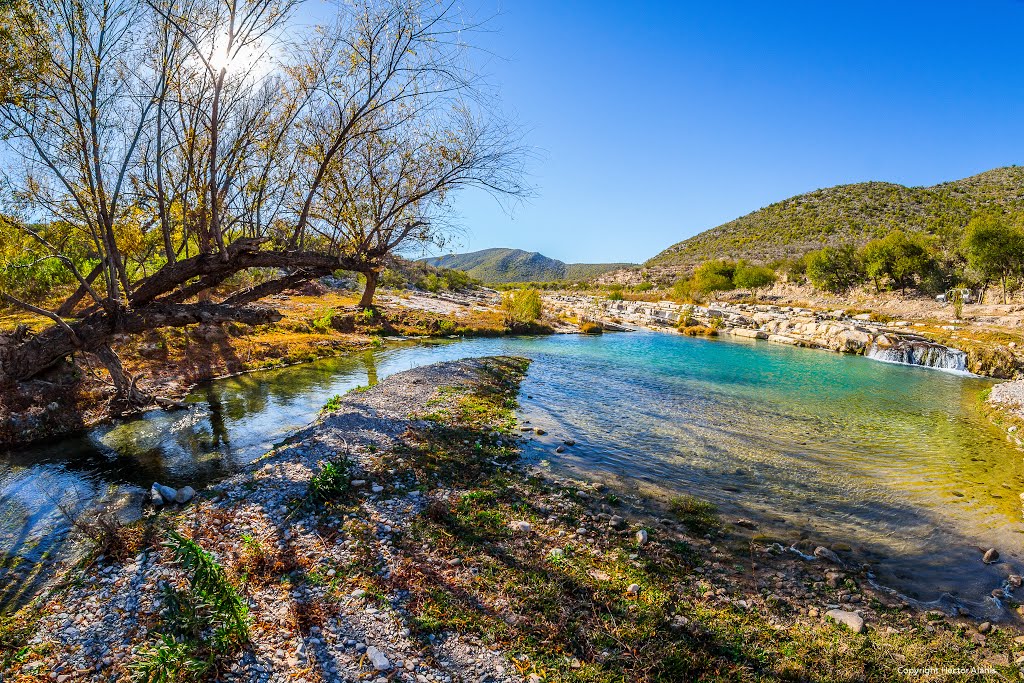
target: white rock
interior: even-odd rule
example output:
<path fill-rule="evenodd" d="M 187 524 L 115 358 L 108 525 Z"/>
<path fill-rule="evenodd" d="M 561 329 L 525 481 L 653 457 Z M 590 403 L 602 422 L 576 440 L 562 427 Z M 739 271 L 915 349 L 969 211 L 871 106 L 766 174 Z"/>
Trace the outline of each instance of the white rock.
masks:
<path fill-rule="evenodd" d="M 865 629 L 865 625 L 863 620 L 859 615 L 854 612 L 837 609 L 827 611 L 826 616 L 838 623 L 846 626 L 856 633 L 863 633 Z"/>
<path fill-rule="evenodd" d="M 391 664 L 387 657 L 378 649 L 374 646 L 369 646 L 366 650 L 366 654 L 377 671 L 385 671 L 391 668 Z"/>
<path fill-rule="evenodd" d="M 628 586 L 625 592 L 630 595 L 637 595 L 640 591 L 640 587 L 637 583 L 633 583 Z"/>
<path fill-rule="evenodd" d="M 516 520 L 511 522 L 509 526 L 513 531 L 517 531 L 525 533 L 529 533 L 532 528 L 529 522 L 522 520 Z"/>
<path fill-rule="evenodd" d="M 637 544 L 642 545 L 648 543 L 648 532 L 642 528 L 641 530 L 637 531 L 635 536 Z"/>
<path fill-rule="evenodd" d="M 366 485 L 366 480 L 360 479 L 353 479 L 350 483 L 351 486 L 356 488 L 361 487 Z"/>

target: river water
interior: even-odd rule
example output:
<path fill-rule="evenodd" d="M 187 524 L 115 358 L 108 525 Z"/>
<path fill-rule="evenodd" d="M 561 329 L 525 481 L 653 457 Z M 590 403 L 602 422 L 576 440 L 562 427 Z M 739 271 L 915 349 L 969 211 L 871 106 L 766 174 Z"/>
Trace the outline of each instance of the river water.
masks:
<path fill-rule="evenodd" d="M 794 540 L 802 535 L 820 543 L 844 541 L 872 563 L 879 582 L 922 601 L 959 602 L 978 614 L 994 615 L 999 608 L 988 595 L 1012 571 L 1024 569 L 1024 531 L 1019 494 L 1024 491 L 1024 459 L 982 415 L 980 396 L 992 383 L 984 379 L 754 341 L 728 341 L 639 332 L 589 337 L 504 338 L 395 344 L 384 349 L 205 383 L 188 396 L 189 410 L 148 415 L 50 444 L 0 454 L 0 551 L 7 555 L 6 569 L 0 569 L 0 604 L 18 604 L 47 573 L 34 567 L 43 556 L 60 554 L 69 518 L 101 496 L 144 491 L 152 481 L 200 488 L 246 466 L 289 433 L 310 422 L 329 397 L 418 365 L 468 356 L 519 354 L 535 359 L 522 388 L 522 417 L 550 432 L 527 446 L 529 456 L 557 473 L 603 479 L 644 494 L 664 497 L 686 492 L 714 501 L 727 518 L 753 518 L 764 531 Z M 996 546 L 1005 562 L 987 567 L 980 562 L 982 550 Z M 577 444 L 558 455 L 553 447 L 570 436 Z"/>

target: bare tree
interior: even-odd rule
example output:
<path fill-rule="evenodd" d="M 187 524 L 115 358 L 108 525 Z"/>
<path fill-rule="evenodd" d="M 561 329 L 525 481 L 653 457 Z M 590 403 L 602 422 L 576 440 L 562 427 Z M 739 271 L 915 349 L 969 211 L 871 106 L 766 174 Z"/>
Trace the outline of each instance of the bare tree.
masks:
<path fill-rule="evenodd" d="M 512 195 L 523 192 L 516 178 L 518 149 L 505 128 L 487 123 L 463 103 L 477 88 L 460 36 L 464 28 L 450 6 L 419 0 L 362 0 L 344 11 L 333 25 L 297 36 L 292 18 L 298 0 L 24 0 L 40 31 L 14 27 L 28 54 L 45 56 L 45 64 L 27 78 L 11 79 L 22 95 L 0 101 L 0 131 L 21 164 L 10 176 L 14 208 L 26 219 L 22 228 L 78 281 L 78 290 L 53 310 L 0 291 L 2 301 L 51 319 L 50 328 L 0 344 L 0 380 L 27 380 L 77 351 L 95 354 L 109 369 L 124 409 L 148 402 L 109 346 L 114 337 L 162 327 L 226 321 L 257 324 L 279 320 L 277 312 L 252 305 L 262 298 L 339 269 L 359 271 L 372 283 L 386 258 L 412 240 L 439 239 L 451 191 L 473 184 Z M 249 268 L 272 273 L 268 280 L 214 300 L 215 287 Z M 69 226 L 70 238 L 55 241 L 48 226 Z M 86 245 L 89 258 L 72 258 L 70 248 Z"/>

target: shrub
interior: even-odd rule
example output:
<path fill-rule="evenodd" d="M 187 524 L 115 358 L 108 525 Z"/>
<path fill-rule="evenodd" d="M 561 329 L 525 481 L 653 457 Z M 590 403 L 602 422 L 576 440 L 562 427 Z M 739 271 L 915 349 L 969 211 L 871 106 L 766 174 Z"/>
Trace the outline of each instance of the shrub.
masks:
<path fill-rule="evenodd" d="M 691 284 L 692 288 L 701 293 L 707 294 L 717 291 L 728 291 L 734 289 L 735 285 L 733 280 L 736 269 L 736 263 L 723 260 L 712 260 L 702 264 L 695 270 Z"/>
<path fill-rule="evenodd" d="M 336 311 L 332 308 L 321 309 L 311 321 L 310 326 L 314 331 L 325 334 L 331 331 L 333 326 L 333 321 Z"/>
<path fill-rule="evenodd" d="M 504 293 L 502 297 L 502 310 L 505 324 L 510 328 L 514 328 L 527 325 L 536 321 L 540 318 L 542 311 L 542 302 L 539 291 L 535 289 L 520 289 Z"/>
<path fill-rule="evenodd" d="M 755 293 L 759 289 L 771 286 L 777 280 L 775 271 L 771 268 L 761 265 L 741 264 L 736 269 L 733 279 L 734 284 L 740 288 L 749 290 Z"/>
<path fill-rule="evenodd" d="M 341 407 L 342 399 L 342 395 L 335 395 L 326 402 L 321 410 L 322 413 L 328 412 L 332 412 L 337 410 Z"/>
<path fill-rule="evenodd" d="M 602 323 L 591 321 L 584 321 L 579 324 L 579 329 L 582 334 L 602 334 L 604 330 Z"/>
<path fill-rule="evenodd" d="M 711 327 L 698 324 L 691 326 L 681 326 L 677 329 L 686 336 L 717 336 L 717 329 Z"/>
<path fill-rule="evenodd" d="M 405 289 L 408 284 L 406 277 L 398 270 L 391 268 L 385 268 L 381 273 L 378 284 L 382 287 L 392 289 Z"/>

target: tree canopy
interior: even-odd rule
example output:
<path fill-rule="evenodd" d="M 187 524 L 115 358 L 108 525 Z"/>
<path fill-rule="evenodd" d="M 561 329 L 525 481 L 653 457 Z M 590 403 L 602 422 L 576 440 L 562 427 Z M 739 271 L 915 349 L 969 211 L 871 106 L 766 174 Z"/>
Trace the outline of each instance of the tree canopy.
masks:
<path fill-rule="evenodd" d="M 1007 281 L 1010 276 L 1019 273 L 1024 262 L 1024 230 L 1009 221 L 1002 215 L 993 213 L 984 213 L 973 218 L 968 225 L 963 239 L 961 248 L 969 266 L 979 274 L 985 282 L 998 278 L 1002 286 L 1003 304 L 1007 300 Z"/>
<path fill-rule="evenodd" d="M 52 266 L 78 287 L 64 301 L 26 301 L 4 283 L 2 301 L 50 318 L 53 327 L 0 345 L 0 380 L 30 378 L 75 351 L 94 353 L 117 365 L 108 343 L 114 335 L 138 333 L 154 327 L 220 321 L 259 323 L 276 319 L 276 312 L 251 304 L 302 282 L 343 268 L 365 274 L 370 305 L 375 281 L 392 255 L 415 244 L 444 242 L 451 229 L 452 197 L 462 188 L 479 187 L 500 197 L 522 197 L 522 148 L 473 70 L 466 41 L 475 28 L 450 4 L 416 0 L 359 0 L 343 5 L 329 25 L 305 28 L 295 17 L 300 0 L 0 0 L 0 34 L 12 40 L 0 82 L 0 139 L 17 162 L 7 173 L 0 209 L 8 225 L 32 245 L 31 262 L 6 261 L 2 283 L 13 282 L 12 268 Z M 251 270 L 266 276 L 248 289 L 217 295 L 217 288 L 237 273 Z"/>

